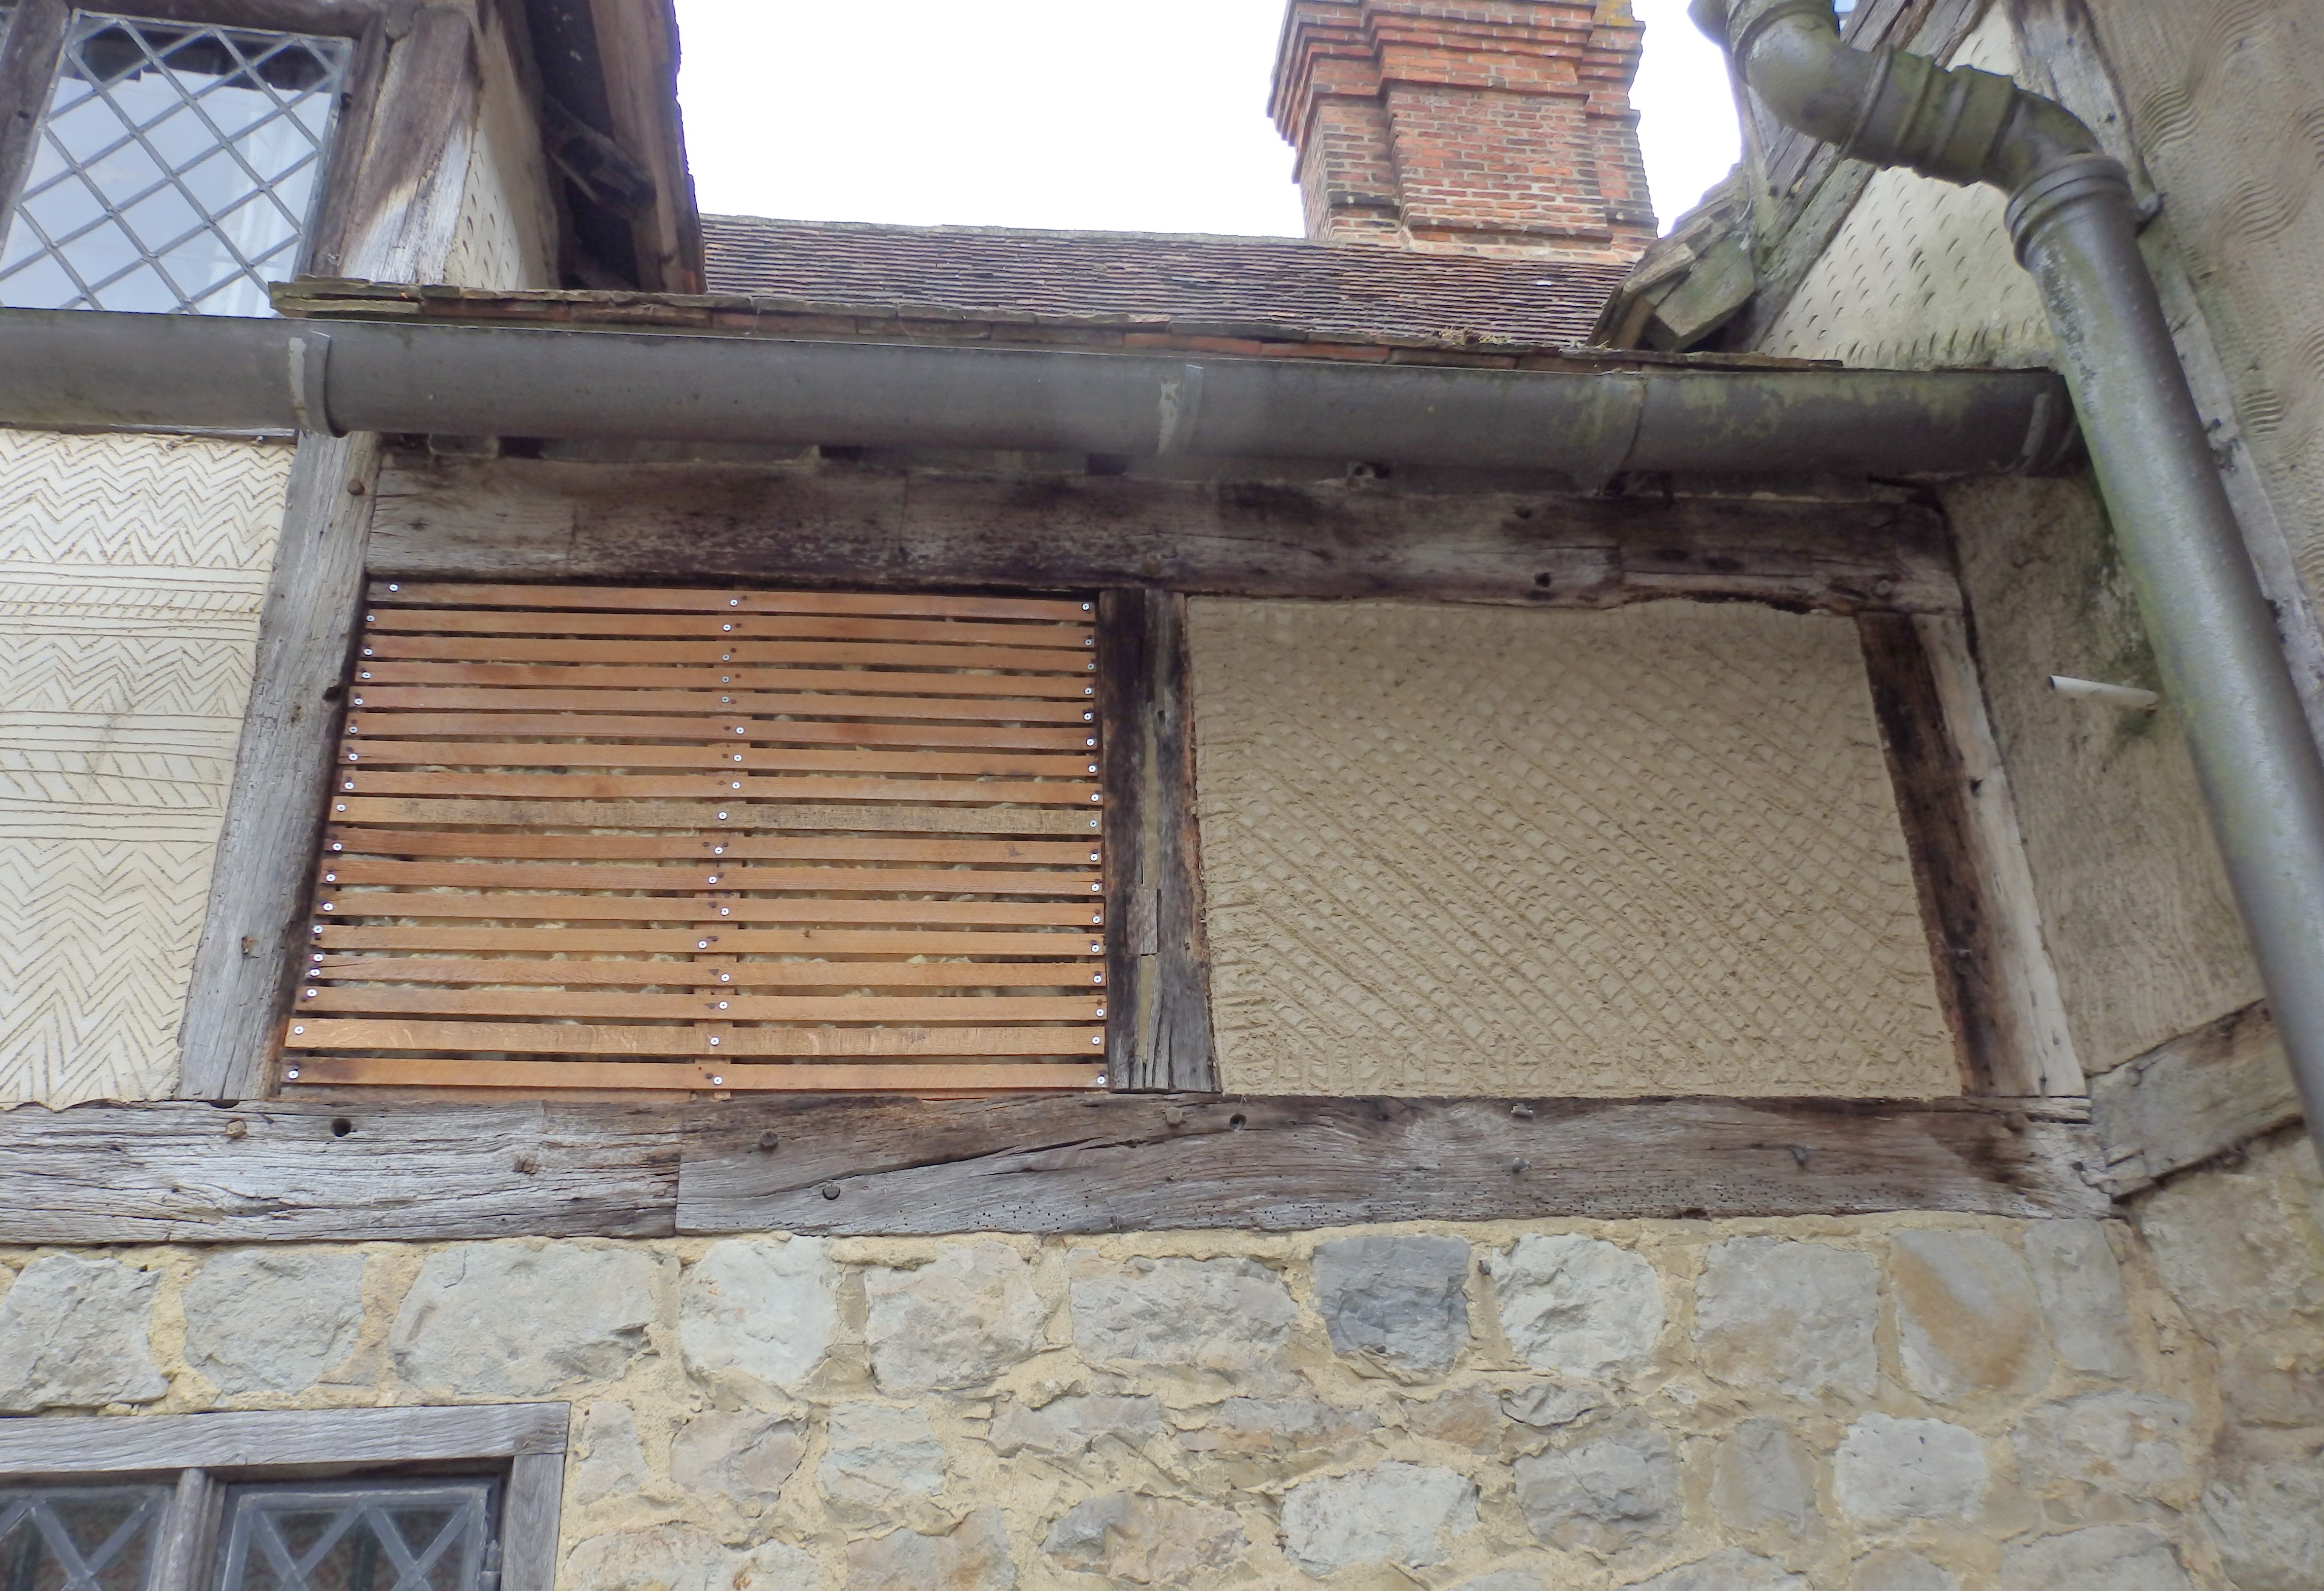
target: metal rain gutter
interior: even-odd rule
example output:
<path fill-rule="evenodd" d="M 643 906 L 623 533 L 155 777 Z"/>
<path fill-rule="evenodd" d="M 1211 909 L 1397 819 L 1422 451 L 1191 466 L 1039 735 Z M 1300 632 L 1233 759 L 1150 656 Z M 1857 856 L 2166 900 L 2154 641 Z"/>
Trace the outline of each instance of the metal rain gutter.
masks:
<path fill-rule="evenodd" d="M 1107 354 L 564 330 L 0 309 L 0 424 L 254 428 L 1342 460 L 1564 472 L 1593 485 L 1623 472 L 1938 475 L 2043 470 L 2071 449 L 2074 428 L 2061 384 L 2049 372 L 1710 371 L 1660 368 L 1576 373 L 1260 359 L 1202 360 Z"/>
<path fill-rule="evenodd" d="M 1961 183 L 1986 182 L 2010 194 L 2006 216 L 2019 260 L 2037 280 L 2120 552 L 2172 700 L 2179 708 L 2218 840 L 2314 1139 L 2324 1148 L 2324 769 L 2282 653 L 2274 623 L 2221 483 L 2150 273 L 2140 253 L 2128 175 L 2071 113 L 2000 76 L 1894 51 L 1858 51 L 1842 42 L 1831 0 L 1693 0 L 1696 23 L 1728 49 L 1745 79 L 1779 119 L 1851 157 Z"/>

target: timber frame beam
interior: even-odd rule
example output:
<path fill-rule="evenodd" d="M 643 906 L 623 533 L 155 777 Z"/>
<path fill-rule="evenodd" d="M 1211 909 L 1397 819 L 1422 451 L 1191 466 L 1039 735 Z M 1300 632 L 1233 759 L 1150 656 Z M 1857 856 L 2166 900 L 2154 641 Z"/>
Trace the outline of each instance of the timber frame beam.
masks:
<path fill-rule="evenodd" d="M 0 1112 L 0 1245 L 427 1241 L 521 1237 L 644 1237 L 777 1230 L 826 1234 L 1073 1233 L 1171 1228 L 1301 1229 L 1417 1219 L 1689 1219 L 1937 1210 L 2023 1218 L 2105 1216 L 2112 1202 L 2094 1183 L 2102 1156 L 2083 1101 L 1324 1099 L 1096 1094 L 936 1099 L 844 1096 L 637 1103 L 563 1101 L 279 1100 L 231 1108 L 183 1101 Z"/>

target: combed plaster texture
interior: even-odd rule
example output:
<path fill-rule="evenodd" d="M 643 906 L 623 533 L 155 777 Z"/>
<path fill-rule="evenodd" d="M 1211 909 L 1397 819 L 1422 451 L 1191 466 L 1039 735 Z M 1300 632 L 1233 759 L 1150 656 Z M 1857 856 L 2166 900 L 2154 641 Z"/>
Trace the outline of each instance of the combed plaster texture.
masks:
<path fill-rule="evenodd" d="M 2311 1160 L 2271 1145 L 2243 1167 L 2151 1194 L 2135 1227 L 1927 1215 L 1729 1221 L 1473 1223 L 1268 1235 L 1163 1233 L 1048 1238 L 567 1240 L 0 1252 L 0 1385 L 7 1409 L 50 1417 L 556 1399 L 573 1405 L 559 1583 L 569 1591 L 1331 1586 L 1380 1591 L 2252 1591 L 2314 1584 L 2324 1237 L 2299 1227 L 2319 1191 Z M 2276 1213 L 2264 1230 L 2221 1228 L 2256 1200 Z"/>
<path fill-rule="evenodd" d="M 1218 1050 L 1225 1086 L 1260 1094 L 1949 1096 L 1960 1087 L 1854 626 L 1843 620 L 1738 604 L 1646 603 L 1606 612 L 1371 602 L 1317 603 L 1194 599 L 1189 617 L 1206 908 Z"/>

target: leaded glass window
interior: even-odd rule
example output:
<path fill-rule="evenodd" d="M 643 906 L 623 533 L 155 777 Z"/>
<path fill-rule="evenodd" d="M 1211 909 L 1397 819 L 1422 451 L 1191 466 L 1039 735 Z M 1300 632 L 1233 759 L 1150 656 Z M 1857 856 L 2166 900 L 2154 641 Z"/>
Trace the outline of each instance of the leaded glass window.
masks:
<path fill-rule="evenodd" d="M 72 16 L 21 194 L 0 248 L 0 304 L 20 307 L 250 315 L 268 313 L 267 283 L 291 276 L 318 196 L 349 50 L 347 41 L 218 27 L 194 27 L 79 11 Z"/>
<path fill-rule="evenodd" d="M 167 1488 L 155 1485 L 106 1485 L 0 1490 L 0 1591 L 141 1591 L 154 1556 L 153 1547 L 171 1494 Z"/>
<path fill-rule="evenodd" d="M 491 1543 L 494 1483 L 481 1479 L 419 1483 L 251 1486 L 229 1494 L 219 1591 L 484 1591 L 495 1563 Z"/>

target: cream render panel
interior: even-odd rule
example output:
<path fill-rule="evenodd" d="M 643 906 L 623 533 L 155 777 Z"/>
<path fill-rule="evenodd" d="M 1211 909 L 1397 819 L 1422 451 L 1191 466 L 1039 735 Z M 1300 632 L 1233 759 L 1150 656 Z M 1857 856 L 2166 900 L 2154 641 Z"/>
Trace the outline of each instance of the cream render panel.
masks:
<path fill-rule="evenodd" d="M 166 1097 L 174 1083 L 177 1032 L 251 675 L 259 612 L 278 534 L 291 449 L 288 446 L 135 435 L 63 436 L 0 430 L 0 1104 Z"/>
<path fill-rule="evenodd" d="M 1313 604 L 1198 598 L 1190 612 L 1199 798 L 1222 1086 L 1252 1093 L 1936 1097 L 1959 1093 L 1959 1080 L 1853 625 L 1753 606 L 1656 602 L 1600 613 L 1383 603 Z"/>

